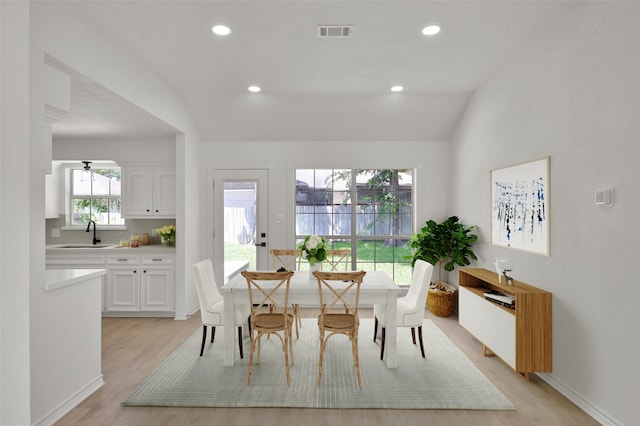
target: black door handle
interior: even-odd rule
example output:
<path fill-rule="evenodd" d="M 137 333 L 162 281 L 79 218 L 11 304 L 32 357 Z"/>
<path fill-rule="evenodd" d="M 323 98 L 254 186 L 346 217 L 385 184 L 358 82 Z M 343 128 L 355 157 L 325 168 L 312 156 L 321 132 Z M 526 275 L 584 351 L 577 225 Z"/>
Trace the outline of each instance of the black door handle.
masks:
<path fill-rule="evenodd" d="M 263 243 L 258 243 L 254 245 L 257 247 L 266 247 L 266 242 L 261 242 Z"/>

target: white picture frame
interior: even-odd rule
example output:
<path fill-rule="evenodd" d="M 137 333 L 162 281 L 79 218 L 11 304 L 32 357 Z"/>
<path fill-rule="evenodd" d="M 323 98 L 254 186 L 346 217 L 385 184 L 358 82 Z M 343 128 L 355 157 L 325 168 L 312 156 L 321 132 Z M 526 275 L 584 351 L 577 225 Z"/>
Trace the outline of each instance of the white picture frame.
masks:
<path fill-rule="evenodd" d="M 550 157 L 543 158 L 502 168 L 491 170 L 490 174 L 491 214 L 491 244 L 549 256 L 549 219 L 550 215 L 549 178 L 549 167 Z"/>

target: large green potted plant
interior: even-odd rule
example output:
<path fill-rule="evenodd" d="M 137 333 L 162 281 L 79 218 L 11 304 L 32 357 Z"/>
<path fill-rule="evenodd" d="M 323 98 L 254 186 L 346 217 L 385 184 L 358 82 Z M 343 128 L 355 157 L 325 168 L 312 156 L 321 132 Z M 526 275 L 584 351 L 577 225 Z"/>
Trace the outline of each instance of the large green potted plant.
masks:
<path fill-rule="evenodd" d="M 478 260 L 475 254 L 471 249 L 472 244 L 477 241 L 478 236 L 472 233 L 476 226 L 466 226 L 460 223 L 458 216 L 452 216 L 439 224 L 432 220 L 427 221 L 421 231 L 415 234 L 409 244 L 415 251 L 412 256 L 407 256 L 408 259 L 412 259 L 412 267 L 419 258 L 429 263 L 438 269 L 438 281 L 431 284 L 427 298 L 428 309 L 434 314 L 440 316 L 449 316 L 454 309 L 454 301 L 455 287 L 442 281 L 443 271 L 452 271 L 456 265 L 465 266 L 470 264 L 470 259 Z"/>

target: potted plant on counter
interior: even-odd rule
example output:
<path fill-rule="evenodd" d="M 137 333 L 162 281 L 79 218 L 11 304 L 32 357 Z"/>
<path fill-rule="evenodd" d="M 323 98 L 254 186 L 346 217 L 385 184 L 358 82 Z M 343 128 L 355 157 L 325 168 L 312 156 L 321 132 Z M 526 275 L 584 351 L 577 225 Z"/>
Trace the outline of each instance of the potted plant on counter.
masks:
<path fill-rule="evenodd" d="M 456 287 L 442 281 L 443 270 L 452 271 L 456 265 L 465 266 L 470 264 L 470 259 L 478 260 L 475 254 L 471 249 L 472 244 L 477 241 L 477 235 L 473 234 L 474 226 L 466 226 L 460 223 L 458 216 L 451 216 L 440 224 L 432 220 L 427 221 L 421 231 L 415 234 L 409 244 L 415 251 L 413 255 L 406 257 L 412 260 L 412 267 L 416 260 L 420 259 L 430 263 L 438 269 L 438 279 L 436 283 L 432 283 L 428 292 L 427 301 L 430 312 L 438 316 L 449 316 L 454 309 L 454 298 Z"/>
<path fill-rule="evenodd" d="M 155 230 L 160 236 L 164 245 L 168 247 L 174 247 L 176 240 L 176 229 L 175 225 L 166 225 L 162 227 Z"/>

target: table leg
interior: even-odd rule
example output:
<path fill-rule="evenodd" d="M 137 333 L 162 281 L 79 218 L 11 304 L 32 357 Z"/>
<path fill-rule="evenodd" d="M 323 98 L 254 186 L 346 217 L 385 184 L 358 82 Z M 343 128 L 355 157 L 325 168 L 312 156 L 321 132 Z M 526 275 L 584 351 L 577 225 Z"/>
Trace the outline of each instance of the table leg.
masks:
<path fill-rule="evenodd" d="M 389 291 L 387 294 L 386 308 L 385 351 L 384 358 L 388 369 L 389 368 L 397 368 L 397 325 L 396 321 L 397 311 L 397 297 L 396 292 Z"/>
<path fill-rule="evenodd" d="M 235 350 L 234 352 L 235 344 L 235 322 L 234 301 L 233 292 L 229 291 L 224 292 L 224 360 L 224 365 L 228 367 L 233 367 L 235 363 Z"/>

